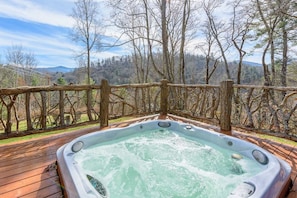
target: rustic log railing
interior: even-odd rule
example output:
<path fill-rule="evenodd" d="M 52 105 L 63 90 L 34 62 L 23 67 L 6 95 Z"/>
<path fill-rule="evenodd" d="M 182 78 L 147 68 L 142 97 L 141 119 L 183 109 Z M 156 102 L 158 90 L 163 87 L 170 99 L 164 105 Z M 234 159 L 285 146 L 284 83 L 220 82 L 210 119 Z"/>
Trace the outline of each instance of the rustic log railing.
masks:
<path fill-rule="evenodd" d="M 93 123 L 100 123 L 101 127 L 108 126 L 108 120 L 115 118 L 126 116 L 134 116 L 149 115 L 159 113 L 162 115 L 173 114 L 200 120 L 220 126 L 222 131 L 231 131 L 231 126 L 241 127 L 247 129 L 253 129 L 261 132 L 272 133 L 289 138 L 293 138 L 297 137 L 297 88 L 291 87 L 286 88 L 280 87 L 273 87 L 242 85 L 236 85 L 231 81 L 225 81 L 218 85 L 195 85 L 173 84 L 164 79 L 159 83 L 134 84 L 122 85 L 109 85 L 106 80 L 102 80 L 101 85 L 78 85 L 56 86 L 23 87 L 4 89 L 0 89 L 0 134 L 4 137 L 9 137 L 21 134 L 33 133 L 68 127 L 77 125 Z"/>
<path fill-rule="evenodd" d="M 2 138 L 63 128 L 77 125 L 93 123 L 100 123 L 100 126 L 104 127 L 108 125 L 108 119 L 134 115 L 146 115 L 160 113 L 160 87 L 161 83 L 133 84 L 125 85 L 109 85 L 106 80 L 102 80 L 101 85 L 81 85 L 53 86 L 24 87 L 0 89 L 0 135 Z"/>
<path fill-rule="evenodd" d="M 100 89 L 101 86 L 95 85 L 90 86 L 84 85 L 78 85 L 74 86 L 50 86 L 28 87 L 23 87 L 4 89 L 0 89 L 0 119 L 2 128 L 7 135 L 13 132 L 18 133 L 24 131 L 44 130 L 50 128 L 57 127 L 61 127 L 79 122 L 81 115 L 90 112 L 97 115 L 97 111 L 95 111 L 97 107 L 95 103 L 91 108 L 87 108 L 86 101 L 88 100 L 86 92 L 90 90 L 94 92 L 91 100 L 96 101 L 100 101 L 97 96 L 96 92 Z"/>
<path fill-rule="evenodd" d="M 283 87 L 261 86 L 239 85 L 233 85 L 235 94 L 234 95 L 234 99 L 232 117 L 232 121 L 234 126 L 238 126 L 259 131 L 289 138 L 296 140 L 297 134 L 297 87 Z"/>

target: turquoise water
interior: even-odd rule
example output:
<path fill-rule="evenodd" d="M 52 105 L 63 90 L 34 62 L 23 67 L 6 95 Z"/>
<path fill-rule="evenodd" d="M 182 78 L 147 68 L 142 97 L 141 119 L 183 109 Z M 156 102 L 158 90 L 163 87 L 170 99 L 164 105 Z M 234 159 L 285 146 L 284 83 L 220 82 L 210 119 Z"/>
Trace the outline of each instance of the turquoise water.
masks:
<path fill-rule="evenodd" d="M 246 178 L 253 176 L 263 170 L 263 167 L 257 163 L 245 157 L 240 160 L 234 160 L 231 156 L 234 152 L 224 149 L 205 141 L 188 137 L 168 130 L 156 130 L 139 133 L 135 135 L 95 145 L 79 152 L 75 155 L 75 159 L 84 172 L 100 181 L 107 190 L 109 197 L 114 198 L 151 197 L 156 198 L 161 197 L 184 198 L 212 198 L 227 197 L 236 186 Z"/>

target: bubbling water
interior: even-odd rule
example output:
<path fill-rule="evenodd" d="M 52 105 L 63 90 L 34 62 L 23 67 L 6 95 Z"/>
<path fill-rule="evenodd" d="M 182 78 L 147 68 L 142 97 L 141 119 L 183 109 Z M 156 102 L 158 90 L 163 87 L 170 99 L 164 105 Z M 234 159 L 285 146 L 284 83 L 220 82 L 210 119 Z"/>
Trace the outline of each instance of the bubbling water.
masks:
<path fill-rule="evenodd" d="M 188 198 L 227 197 L 234 188 L 246 178 L 253 176 L 263 170 L 264 167 L 246 157 L 240 160 L 233 159 L 231 156 L 234 152 L 228 150 L 206 141 L 192 138 L 170 130 L 153 130 L 118 139 L 95 145 L 79 152 L 75 156 L 75 160 L 85 173 L 92 176 L 100 181 L 106 188 L 111 198 L 124 197 L 130 198 L 133 197 L 186 197 Z"/>

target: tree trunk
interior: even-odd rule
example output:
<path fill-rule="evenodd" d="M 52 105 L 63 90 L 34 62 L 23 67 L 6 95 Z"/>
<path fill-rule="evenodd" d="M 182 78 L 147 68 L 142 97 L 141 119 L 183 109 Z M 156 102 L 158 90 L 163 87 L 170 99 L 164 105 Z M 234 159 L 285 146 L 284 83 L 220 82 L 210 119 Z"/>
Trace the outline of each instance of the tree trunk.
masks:
<path fill-rule="evenodd" d="M 169 62 L 168 45 L 168 39 L 167 26 L 167 22 L 166 13 L 167 5 L 166 5 L 167 0 L 162 0 L 161 9 L 161 20 L 162 30 L 162 40 L 163 58 L 163 72 L 169 81 L 171 82 L 172 80 L 170 76 Z"/>
<path fill-rule="evenodd" d="M 283 58 L 281 70 L 281 85 L 284 87 L 288 86 L 287 85 L 287 72 L 288 56 L 288 37 L 285 24 L 282 28 L 283 44 L 283 52 L 282 54 Z M 284 98 L 286 94 L 286 91 L 283 91 L 282 94 Z"/>

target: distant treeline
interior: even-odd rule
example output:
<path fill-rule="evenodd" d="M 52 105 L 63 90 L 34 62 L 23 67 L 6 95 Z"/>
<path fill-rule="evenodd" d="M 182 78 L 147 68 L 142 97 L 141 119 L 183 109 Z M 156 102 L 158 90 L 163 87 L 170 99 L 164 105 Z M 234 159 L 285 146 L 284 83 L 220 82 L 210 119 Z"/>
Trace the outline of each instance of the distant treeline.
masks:
<path fill-rule="evenodd" d="M 118 85 L 119 84 L 140 83 L 142 82 L 138 82 L 136 77 L 138 72 L 134 64 L 133 60 L 131 56 L 123 56 L 119 57 L 115 57 L 99 60 L 91 65 L 91 78 L 94 84 L 99 84 L 102 79 L 107 79 L 110 84 Z M 193 55 L 187 54 L 185 57 L 185 68 L 186 84 L 204 84 L 205 82 L 206 69 L 205 67 L 206 61 L 205 57 L 198 55 Z M 77 84 L 82 84 L 86 82 L 86 67 L 81 67 L 76 69 L 72 72 L 66 73 L 59 73 L 59 72 L 52 74 L 52 82 L 58 83 L 61 82 L 68 84 L 70 83 Z M 263 68 L 247 64 L 249 65 L 244 65 L 242 73 L 242 84 L 260 84 L 263 79 L 263 74 L 262 69 Z M 225 71 L 224 73 L 223 63 L 219 63 L 212 76 L 209 83 L 212 84 L 217 84 L 226 78 Z M 148 76 L 149 82 L 159 82 L 161 79 L 154 71 L 153 69 L 149 69 Z M 232 76 L 236 76 L 238 65 L 235 61 L 230 64 L 230 69 Z"/>
<path fill-rule="evenodd" d="M 14 66 L 5 65 L 0 65 L 0 88 L 24 86 L 50 85 L 55 84 L 86 84 L 87 80 L 86 69 L 85 67 L 80 67 L 75 69 L 71 72 L 63 73 L 65 72 L 40 73 L 36 68 L 31 69 L 27 69 Z M 142 71 L 137 70 L 132 56 L 127 55 L 125 56 L 108 58 L 99 60 L 91 63 L 91 80 L 92 84 L 100 84 L 102 79 L 107 79 L 110 84 L 118 85 L 119 84 L 142 83 L 137 79 L 137 75 Z M 206 57 L 199 55 L 185 54 L 185 70 L 186 84 L 206 84 Z M 241 84 L 248 84 L 259 85 L 264 83 L 264 74 L 261 66 L 248 62 L 242 67 L 241 78 Z M 209 84 L 217 84 L 226 79 L 227 78 L 224 70 L 224 66 L 222 62 L 219 61 L 209 80 Z M 295 77 L 296 70 L 293 63 L 288 68 L 288 86 L 297 86 L 297 81 Z M 157 74 L 153 68 L 148 68 L 148 78 L 147 82 L 158 82 L 163 78 Z M 238 66 L 238 62 L 230 62 L 229 65 L 232 78 L 235 82 Z M 178 70 L 176 69 L 176 75 L 178 75 Z M 215 65 L 212 63 L 208 65 Z M 211 70 L 214 68 L 208 68 Z M 277 83 L 276 86 L 280 84 Z"/>

